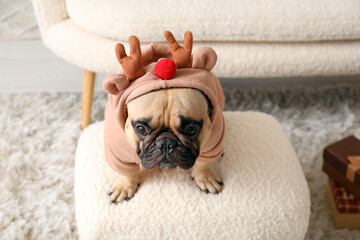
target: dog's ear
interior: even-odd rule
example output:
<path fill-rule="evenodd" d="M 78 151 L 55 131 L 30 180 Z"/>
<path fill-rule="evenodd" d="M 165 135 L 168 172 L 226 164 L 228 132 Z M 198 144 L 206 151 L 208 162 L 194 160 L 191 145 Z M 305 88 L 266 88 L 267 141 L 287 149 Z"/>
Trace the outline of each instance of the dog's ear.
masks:
<path fill-rule="evenodd" d="M 205 69 L 209 71 L 213 70 L 212 69 L 215 65 L 217 61 L 217 55 L 215 51 L 212 48 L 208 47 L 202 46 L 200 47 L 199 47 L 194 51 L 192 61 L 192 68 Z"/>
<path fill-rule="evenodd" d="M 103 81 L 103 87 L 105 91 L 112 95 L 116 95 L 117 94 L 121 91 L 125 89 L 130 83 L 125 74 L 117 73 L 119 74 L 112 74 L 106 77 Z"/>

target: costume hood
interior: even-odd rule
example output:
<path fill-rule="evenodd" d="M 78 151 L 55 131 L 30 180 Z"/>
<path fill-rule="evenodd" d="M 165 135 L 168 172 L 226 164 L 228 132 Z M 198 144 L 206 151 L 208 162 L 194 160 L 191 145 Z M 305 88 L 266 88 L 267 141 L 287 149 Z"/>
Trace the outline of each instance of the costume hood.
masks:
<path fill-rule="evenodd" d="M 212 107 L 211 118 L 212 122 L 217 114 L 223 110 L 224 104 L 224 97 L 221 85 L 217 77 L 211 71 L 217 60 L 217 56 L 214 50 L 209 47 L 200 47 L 195 50 L 192 56 L 192 64 L 191 68 L 183 68 L 177 69 L 175 75 L 170 79 L 163 79 L 156 75 L 155 70 L 155 66 L 159 59 L 165 58 L 169 59 L 173 59 L 169 46 L 158 44 L 151 44 L 141 49 L 142 59 L 145 72 L 143 76 L 131 81 L 128 80 L 122 68 L 119 73 L 110 75 L 105 78 L 103 84 L 104 89 L 112 96 L 112 106 L 117 116 L 120 126 L 124 128 L 127 116 L 127 110 L 126 105 L 133 99 L 155 90 L 170 88 L 192 88 L 200 90 L 207 96 L 211 103 Z"/>

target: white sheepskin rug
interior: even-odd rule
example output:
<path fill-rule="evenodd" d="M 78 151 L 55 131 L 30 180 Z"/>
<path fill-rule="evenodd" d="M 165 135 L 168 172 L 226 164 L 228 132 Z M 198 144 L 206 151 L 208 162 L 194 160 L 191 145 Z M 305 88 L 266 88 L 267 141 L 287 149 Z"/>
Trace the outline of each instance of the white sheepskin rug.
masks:
<path fill-rule="evenodd" d="M 0 239 L 77 239 L 73 193 L 75 149 L 80 133 L 81 97 L 79 93 L 24 93 L 22 94 L 0 94 Z M 235 110 L 239 111 L 252 110 L 269 113 L 279 120 L 285 127 L 297 153 L 308 182 L 311 194 L 312 210 L 309 227 L 306 239 L 360 239 L 360 231 L 337 230 L 333 228 L 330 212 L 325 195 L 326 175 L 321 171 L 322 161 L 322 151 L 325 146 L 346 136 L 353 134 L 360 138 L 360 84 L 343 86 L 304 87 L 288 88 L 243 90 L 238 88 L 225 89 L 226 102 L 226 110 Z M 103 121 L 103 111 L 107 98 L 105 93 L 95 93 L 92 121 Z"/>

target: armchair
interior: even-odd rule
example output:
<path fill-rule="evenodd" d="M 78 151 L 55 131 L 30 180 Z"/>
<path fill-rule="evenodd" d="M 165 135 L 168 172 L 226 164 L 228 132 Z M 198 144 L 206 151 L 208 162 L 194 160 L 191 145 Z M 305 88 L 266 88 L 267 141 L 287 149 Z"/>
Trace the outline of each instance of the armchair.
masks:
<path fill-rule="evenodd" d="M 152 1 L 124 1 L 110 0 L 106 1 L 88 0 L 32 0 L 44 44 L 62 58 L 84 69 L 82 107 L 82 118 L 81 127 L 85 128 L 90 122 L 90 118 L 95 72 L 114 73 L 121 67 L 116 60 L 114 50 L 116 42 L 123 42 L 128 51 L 127 39 L 131 35 L 135 35 L 144 40 L 143 45 L 152 42 L 163 42 L 162 33 L 166 30 L 171 30 L 177 39 L 182 39 L 182 35 L 187 29 L 194 33 L 194 49 L 199 45 L 209 45 L 217 52 L 219 59 L 214 71 L 219 77 L 234 78 L 261 78 L 282 77 L 360 75 L 360 2 L 356 0 L 339 1 L 335 0 L 322 0 L 318 1 L 306 0 L 273 1 L 263 0 L 250 1 L 246 0 L 212 1 L 197 1 L 185 0 L 176 8 L 173 1 L 162 0 Z"/>

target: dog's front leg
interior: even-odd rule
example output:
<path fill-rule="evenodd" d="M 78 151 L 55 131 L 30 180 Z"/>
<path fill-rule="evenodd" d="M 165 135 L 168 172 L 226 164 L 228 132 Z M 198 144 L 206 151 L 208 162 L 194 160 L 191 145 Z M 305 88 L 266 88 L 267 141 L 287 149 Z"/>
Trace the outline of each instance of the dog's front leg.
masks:
<path fill-rule="evenodd" d="M 132 177 L 127 177 L 119 174 L 119 175 L 115 181 L 111 186 L 109 191 L 108 194 L 112 203 L 119 203 L 132 198 L 134 195 L 138 187 L 138 173 L 136 176 Z"/>
<path fill-rule="evenodd" d="M 215 170 L 211 167 L 209 163 L 204 162 L 196 161 L 192 171 L 192 176 L 194 179 L 199 188 L 203 191 L 213 193 L 213 194 L 221 192 L 223 187 L 223 183 L 221 179 Z"/>

